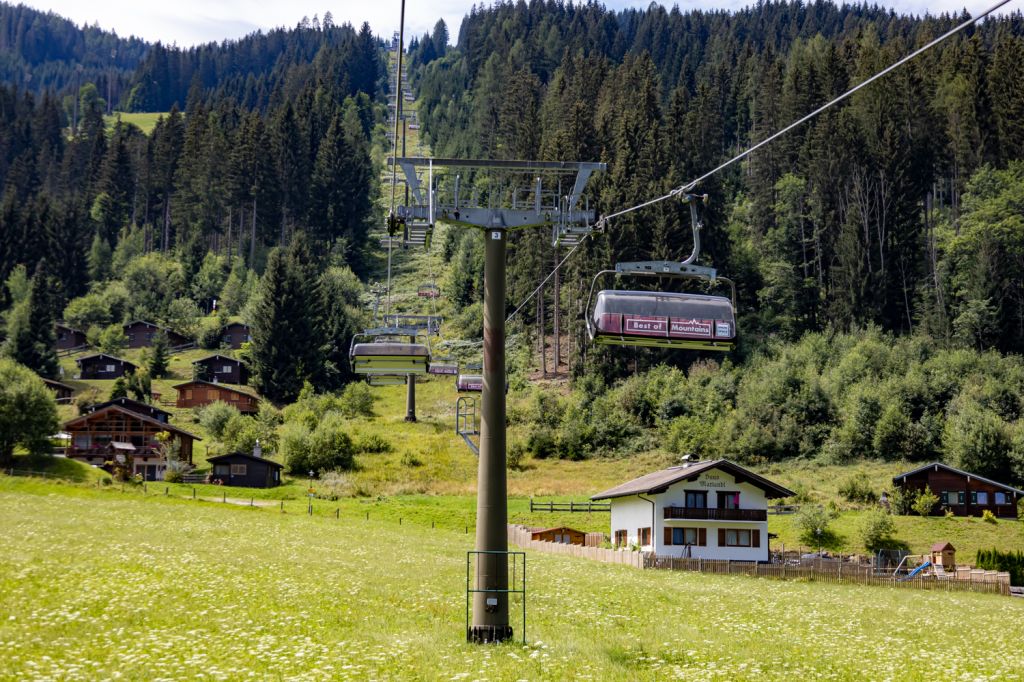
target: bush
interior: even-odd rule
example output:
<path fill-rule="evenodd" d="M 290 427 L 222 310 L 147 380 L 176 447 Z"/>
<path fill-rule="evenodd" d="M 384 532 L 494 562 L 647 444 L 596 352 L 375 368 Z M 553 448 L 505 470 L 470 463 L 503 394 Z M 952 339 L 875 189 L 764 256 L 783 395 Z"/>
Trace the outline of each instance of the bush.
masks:
<path fill-rule="evenodd" d="M 989 509 L 984 509 L 982 515 L 982 521 L 992 524 L 997 524 L 998 522 L 997 518 Z"/>
<path fill-rule="evenodd" d="M 123 348 L 127 345 L 127 338 L 121 325 L 116 323 L 107 327 L 100 333 L 97 344 L 100 351 L 107 354 L 115 355 Z"/>
<path fill-rule="evenodd" d="M 897 530 L 890 515 L 880 509 L 875 509 L 868 512 L 863 519 L 860 528 L 860 535 L 862 543 L 868 551 L 873 553 L 880 549 L 889 547 L 894 543 L 893 536 Z"/>
<path fill-rule="evenodd" d="M 811 505 L 803 505 L 796 516 L 796 524 L 800 531 L 800 540 L 809 545 L 821 545 L 826 546 L 830 544 L 833 537 L 829 527 L 833 519 L 832 515 L 824 508 Z"/>
<path fill-rule="evenodd" d="M 532 456 L 537 459 L 545 459 L 558 456 L 558 443 L 554 431 L 549 428 L 536 428 L 530 435 L 526 444 L 526 448 Z"/>
<path fill-rule="evenodd" d="M 526 448 L 523 443 L 517 442 L 507 449 L 506 463 L 508 470 L 519 471 L 523 469 L 524 460 L 526 456 Z"/>
<path fill-rule="evenodd" d="M 373 406 L 375 397 L 369 386 L 362 382 L 354 382 L 347 385 L 337 401 L 337 407 L 345 417 L 374 417 Z"/>
<path fill-rule="evenodd" d="M 345 431 L 345 424 L 342 418 L 334 413 L 330 413 L 317 426 L 310 435 L 309 440 L 308 458 L 305 469 L 321 473 L 325 471 L 338 469 L 347 470 L 354 468 L 354 446 L 352 440 Z M 293 474 L 297 471 L 292 469 Z"/>
<path fill-rule="evenodd" d="M 864 475 L 857 475 L 849 478 L 840 485 L 839 492 L 844 498 L 851 502 L 866 504 L 874 504 L 877 500 L 877 496 L 872 488 L 869 479 Z"/>
<path fill-rule="evenodd" d="M 1024 586 L 1024 552 L 1019 550 L 1015 552 L 1003 551 L 996 549 L 978 551 L 976 562 L 978 567 L 987 570 L 1004 571 L 1009 572 L 1011 585 L 1018 586 Z"/>
<path fill-rule="evenodd" d="M 937 497 L 930 489 L 927 485 L 914 499 L 912 506 L 914 512 L 921 516 L 926 516 L 930 515 L 934 507 L 939 501 L 938 495 Z"/>
<path fill-rule="evenodd" d="M 423 464 L 422 460 L 414 453 L 406 451 L 403 455 L 401 461 L 402 465 L 409 468 L 416 468 L 422 466 Z"/>
<path fill-rule="evenodd" d="M 237 408 L 222 401 L 215 401 L 204 407 L 199 412 L 199 421 L 202 426 L 214 440 L 222 440 L 224 436 L 226 427 L 231 420 L 237 418 L 241 418 L 241 415 Z"/>
<path fill-rule="evenodd" d="M 391 442 L 382 436 L 372 433 L 358 437 L 356 441 L 355 448 L 356 452 L 376 454 L 387 453 L 392 452 L 394 448 Z"/>
<path fill-rule="evenodd" d="M 891 513 L 895 515 L 907 515 L 911 512 L 914 500 L 911 494 L 910 494 L 902 488 L 897 487 L 888 492 L 888 496 Z"/>

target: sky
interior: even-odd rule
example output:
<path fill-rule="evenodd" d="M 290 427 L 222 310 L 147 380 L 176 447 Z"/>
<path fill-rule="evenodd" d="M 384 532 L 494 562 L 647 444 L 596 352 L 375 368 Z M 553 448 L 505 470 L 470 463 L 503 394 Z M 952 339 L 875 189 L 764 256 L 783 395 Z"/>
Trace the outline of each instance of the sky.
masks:
<path fill-rule="evenodd" d="M 241 37 L 258 29 L 267 29 L 280 26 L 293 27 L 304 17 L 322 16 L 329 10 L 336 24 L 347 22 L 357 26 L 367 21 L 376 35 L 388 37 L 398 29 L 401 0 L 187 0 L 21 0 L 27 5 L 44 10 L 49 10 L 79 23 L 99 24 L 101 28 L 115 31 L 122 37 L 134 35 L 153 42 L 186 46 Z M 406 34 L 418 36 L 431 31 L 438 18 L 446 20 L 453 44 L 463 17 L 476 0 L 406 0 Z M 992 0 L 876 0 L 878 4 L 892 7 L 898 11 L 919 14 L 929 10 L 932 14 L 965 8 L 975 13 L 992 4 Z M 669 0 L 661 3 L 669 7 L 677 3 L 682 10 L 699 7 L 733 9 L 753 4 L 754 0 Z M 616 9 L 648 6 L 651 0 L 605 0 L 604 5 Z"/>

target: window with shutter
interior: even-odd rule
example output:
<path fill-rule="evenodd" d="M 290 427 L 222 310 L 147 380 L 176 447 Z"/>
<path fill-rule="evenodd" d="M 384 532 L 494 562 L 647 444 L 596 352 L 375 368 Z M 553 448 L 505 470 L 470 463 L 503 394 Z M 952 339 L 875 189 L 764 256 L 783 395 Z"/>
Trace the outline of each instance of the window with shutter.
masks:
<path fill-rule="evenodd" d="M 726 546 L 726 533 L 725 529 L 720 528 L 718 531 L 718 547 L 722 547 Z"/>
<path fill-rule="evenodd" d="M 707 528 L 698 528 L 698 546 L 707 546 Z"/>
<path fill-rule="evenodd" d="M 760 529 L 756 529 L 752 531 L 752 539 L 751 546 L 756 548 L 760 547 Z"/>
<path fill-rule="evenodd" d="M 663 544 L 667 546 L 673 545 L 673 529 L 668 527 L 664 528 L 664 535 Z"/>

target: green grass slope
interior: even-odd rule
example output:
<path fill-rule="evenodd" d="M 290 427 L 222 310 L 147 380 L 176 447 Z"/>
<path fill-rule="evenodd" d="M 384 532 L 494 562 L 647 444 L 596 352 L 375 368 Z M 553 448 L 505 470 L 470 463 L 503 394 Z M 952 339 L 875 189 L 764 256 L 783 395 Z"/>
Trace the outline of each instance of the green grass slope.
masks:
<path fill-rule="evenodd" d="M 138 679 L 207 677 L 229 679 L 636 679 L 904 679 L 1014 679 L 1024 667 L 1024 602 L 990 595 L 950 594 L 640 570 L 531 552 L 528 557 L 528 645 L 472 646 L 464 642 L 465 552 L 472 542 L 462 533 L 373 519 L 283 515 L 221 505 L 129 497 L 118 493 L 0 479 L 0 622 L 0 678 Z"/>

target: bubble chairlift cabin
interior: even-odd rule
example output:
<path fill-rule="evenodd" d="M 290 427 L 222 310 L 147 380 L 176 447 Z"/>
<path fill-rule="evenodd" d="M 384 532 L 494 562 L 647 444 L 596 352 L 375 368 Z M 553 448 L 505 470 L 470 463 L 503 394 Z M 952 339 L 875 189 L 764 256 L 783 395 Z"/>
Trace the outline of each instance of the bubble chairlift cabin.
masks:
<path fill-rule="evenodd" d="M 350 348 L 350 359 L 353 373 L 370 377 L 397 376 L 403 379 L 408 375 L 419 375 L 426 374 L 429 368 L 430 352 L 428 345 L 414 341 L 420 331 L 414 327 L 383 327 L 367 330 L 354 336 Z M 377 383 L 371 381 L 371 385 L 388 385 Z M 376 381 L 388 381 L 383 378 Z"/>
<path fill-rule="evenodd" d="M 465 364 L 465 373 L 460 366 L 456 379 L 456 390 L 461 393 L 467 392 L 478 393 L 483 391 L 482 361 Z"/>
<path fill-rule="evenodd" d="M 697 200 L 707 201 L 707 195 L 702 196 L 686 194 L 683 199 L 689 205 L 695 246 L 690 256 L 684 262 L 664 261 L 650 261 L 617 263 L 614 270 L 603 270 L 594 277 L 586 309 L 591 312 L 587 322 L 588 335 L 593 343 L 603 345 L 725 351 L 731 350 L 736 342 L 735 303 L 735 284 L 726 278 L 717 276 L 716 269 L 694 264 L 700 253 L 700 224 L 696 207 Z M 604 290 L 593 295 L 598 279 L 607 274 L 637 277 L 666 277 L 676 279 L 694 279 L 714 285 L 720 282 L 728 284 L 731 290 L 731 297 L 691 293 L 677 293 L 662 291 Z"/>

